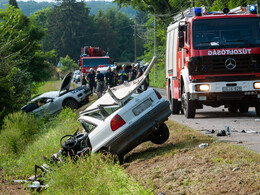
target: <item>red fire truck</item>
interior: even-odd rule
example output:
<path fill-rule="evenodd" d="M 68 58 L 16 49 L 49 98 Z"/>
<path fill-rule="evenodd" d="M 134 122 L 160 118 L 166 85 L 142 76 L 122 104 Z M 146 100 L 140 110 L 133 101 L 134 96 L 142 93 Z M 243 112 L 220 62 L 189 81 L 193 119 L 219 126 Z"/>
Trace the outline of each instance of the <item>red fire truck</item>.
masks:
<path fill-rule="evenodd" d="M 111 64 L 112 62 L 112 61 L 109 55 L 104 52 L 100 47 L 89 47 L 85 46 L 85 47 L 81 49 L 81 54 L 79 63 L 81 70 L 82 73 L 86 73 L 90 72 L 90 68 L 94 68 L 95 72 L 98 67 L 103 67 Z"/>
<path fill-rule="evenodd" d="M 258 9 L 256 5 L 251 5 L 244 8 L 240 7 L 230 10 L 226 8 L 221 12 L 207 12 L 202 8 L 191 8 L 176 16 L 167 29 L 166 56 L 166 92 L 173 114 L 184 113 L 187 118 L 194 118 L 196 113 L 196 109 L 202 109 L 204 105 L 215 107 L 223 105 L 231 112 L 248 112 L 249 107 L 255 107 L 257 116 L 260 116 L 260 18 L 258 14 Z"/>

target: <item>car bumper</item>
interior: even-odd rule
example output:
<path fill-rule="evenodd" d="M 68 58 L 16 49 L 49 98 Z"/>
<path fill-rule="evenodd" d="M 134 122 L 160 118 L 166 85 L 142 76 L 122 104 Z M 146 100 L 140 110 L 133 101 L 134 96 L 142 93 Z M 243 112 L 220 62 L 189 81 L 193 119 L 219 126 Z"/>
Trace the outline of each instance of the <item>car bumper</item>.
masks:
<path fill-rule="evenodd" d="M 105 148 L 110 148 L 111 151 L 118 154 L 123 155 L 124 155 L 143 142 L 153 131 L 153 127 L 158 123 L 166 121 L 171 113 L 171 111 L 169 107 L 169 103 L 168 101 L 164 101 L 151 110 L 146 114 L 130 126 L 126 127 L 128 128 L 112 140 L 106 144 Z"/>

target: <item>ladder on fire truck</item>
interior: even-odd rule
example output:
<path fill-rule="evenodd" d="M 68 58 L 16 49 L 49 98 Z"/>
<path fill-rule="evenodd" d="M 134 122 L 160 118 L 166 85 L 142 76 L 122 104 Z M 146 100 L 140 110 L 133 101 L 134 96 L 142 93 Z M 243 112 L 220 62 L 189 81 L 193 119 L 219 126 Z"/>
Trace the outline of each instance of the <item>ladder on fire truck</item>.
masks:
<path fill-rule="evenodd" d="M 173 16 L 173 23 L 177 22 L 185 18 L 196 16 L 208 15 L 210 14 L 206 12 L 206 8 L 204 7 L 191 7 L 193 8 L 188 8 L 175 16 Z M 242 14 L 253 13 L 258 14 L 257 4 L 255 5 L 250 5 L 246 7 L 239 6 L 230 10 L 228 8 L 224 8 L 223 11 L 213 11 L 209 13 L 212 14 L 233 14 Z"/>

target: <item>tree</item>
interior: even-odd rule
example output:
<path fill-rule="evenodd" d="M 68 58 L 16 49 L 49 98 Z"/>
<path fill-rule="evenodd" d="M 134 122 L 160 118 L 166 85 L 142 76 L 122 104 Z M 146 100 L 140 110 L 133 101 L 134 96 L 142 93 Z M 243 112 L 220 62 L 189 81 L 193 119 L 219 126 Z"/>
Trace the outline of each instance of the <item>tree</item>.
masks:
<path fill-rule="evenodd" d="M 16 8 L 18 8 L 18 4 L 17 4 L 16 0 L 9 0 L 9 5 L 14 6 Z"/>
<path fill-rule="evenodd" d="M 47 50 L 55 49 L 58 59 L 67 55 L 69 55 L 73 60 L 77 60 L 80 54 L 80 49 L 87 43 L 88 39 L 92 37 L 93 31 L 93 21 L 89 14 L 89 10 L 84 2 L 78 2 L 75 0 L 64 0 L 59 6 L 55 6 L 52 12 L 48 16 L 48 41 Z"/>
<path fill-rule="evenodd" d="M 33 26 L 25 15 L 21 11 L 10 5 L 7 9 L 0 12 L 0 89 L 1 93 L 0 102 L 0 124 L 5 115 L 19 109 L 26 102 L 30 99 L 30 96 L 34 88 L 33 81 L 40 81 L 44 78 L 48 78 L 50 65 L 47 63 L 46 58 L 47 54 L 43 54 L 40 50 L 39 42 L 43 35 L 37 26 Z M 51 51 L 48 55 L 52 55 Z"/>
<path fill-rule="evenodd" d="M 61 69 L 60 67 L 61 71 L 61 72 L 64 76 L 67 73 L 75 70 L 78 69 L 78 66 L 67 54 L 65 58 L 62 57 L 61 56 L 60 61 L 62 64 Z"/>

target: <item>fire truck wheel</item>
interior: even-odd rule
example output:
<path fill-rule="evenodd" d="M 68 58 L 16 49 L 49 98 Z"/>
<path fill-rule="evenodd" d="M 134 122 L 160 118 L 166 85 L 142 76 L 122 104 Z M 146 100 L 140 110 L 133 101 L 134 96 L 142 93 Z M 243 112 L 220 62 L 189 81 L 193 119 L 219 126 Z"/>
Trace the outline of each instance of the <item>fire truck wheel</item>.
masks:
<path fill-rule="evenodd" d="M 249 109 L 250 108 L 246 105 L 240 105 L 238 108 L 240 113 L 247 113 Z"/>
<path fill-rule="evenodd" d="M 256 115 L 259 116 L 260 116 L 260 103 L 257 103 L 255 107 Z"/>
<path fill-rule="evenodd" d="M 181 109 L 181 102 L 178 101 L 178 99 L 175 99 L 170 97 L 170 109 L 172 110 L 172 114 L 179 114 Z"/>
<path fill-rule="evenodd" d="M 239 110 L 238 109 L 237 105 L 233 104 L 229 104 L 231 105 L 228 105 L 228 111 L 231 113 L 235 113 Z"/>
<path fill-rule="evenodd" d="M 182 100 L 182 107 L 186 118 L 194 118 L 196 113 L 196 102 L 193 100 L 189 100 L 188 93 L 185 92 L 185 87 L 183 87 Z"/>

